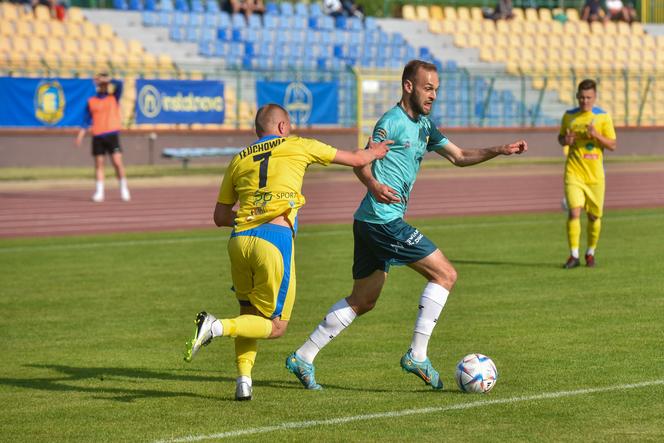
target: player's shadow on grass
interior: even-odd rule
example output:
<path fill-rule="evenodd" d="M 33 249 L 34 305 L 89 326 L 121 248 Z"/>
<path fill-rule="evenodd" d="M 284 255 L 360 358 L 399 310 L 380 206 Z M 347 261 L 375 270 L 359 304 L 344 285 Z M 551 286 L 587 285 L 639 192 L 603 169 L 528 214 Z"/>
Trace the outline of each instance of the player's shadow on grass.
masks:
<path fill-rule="evenodd" d="M 148 369 L 128 368 L 91 367 L 87 368 L 58 365 L 36 365 L 24 365 L 29 368 L 46 369 L 59 372 L 63 376 L 12 378 L 0 378 L 0 385 L 40 390 L 44 391 L 90 393 L 95 397 L 100 399 L 130 402 L 141 399 L 156 399 L 161 398 L 184 397 L 207 399 L 218 399 L 218 397 L 203 395 L 187 391 L 170 391 L 166 389 L 148 389 L 119 387 L 118 384 L 135 384 L 142 381 L 146 382 L 163 381 L 186 382 L 235 382 L 234 378 L 203 375 L 181 374 L 153 371 Z"/>
<path fill-rule="evenodd" d="M 527 262 L 507 261 L 475 260 L 454 259 L 450 258 L 450 261 L 454 264 L 465 264 L 469 265 L 490 266 L 511 266 L 524 267 L 545 268 L 554 267 L 558 268 L 563 266 L 560 264 L 554 264 L 550 262 L 533 262 L 531 261 Z"/>

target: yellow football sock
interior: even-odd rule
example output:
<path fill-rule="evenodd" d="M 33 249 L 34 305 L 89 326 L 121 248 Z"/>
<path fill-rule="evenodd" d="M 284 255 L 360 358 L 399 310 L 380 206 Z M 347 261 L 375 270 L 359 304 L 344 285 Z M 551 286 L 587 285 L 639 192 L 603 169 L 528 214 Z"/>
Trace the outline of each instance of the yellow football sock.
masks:
<path fill-rule="evenodd" d="M 251 378 L 252 369 L 254 365 L 257 352 L 257 339 L 241 337 L 235 337 L 235 344 L 236 362 L 239 376 L 245 376 Z"/>
<path fill-rule="evenodd" d="M 581 229 L 581 222 L 579 217 L 574 219 L 567 219 L 567 231 L 568 243 L 570 250 L 579 248 Z"/>
<path fill-rule="evenodd" d="M 598 243 L 599 238 L 601 229 L 601 219 L 597 218 L 595 221 L 588 220 L 587 228 L 588 244 L 588 248 L 595 249 Z"/>
<path fill-rule="evenodd" d="M 268 338 L 272 331 L 272 322 L 268 319 L 255 315 L 241 315 L 232 319 L 224 319 L 220 320 L 223 327 L 223 336 L 240 337 L 256 339 L 261 338 Z"/>

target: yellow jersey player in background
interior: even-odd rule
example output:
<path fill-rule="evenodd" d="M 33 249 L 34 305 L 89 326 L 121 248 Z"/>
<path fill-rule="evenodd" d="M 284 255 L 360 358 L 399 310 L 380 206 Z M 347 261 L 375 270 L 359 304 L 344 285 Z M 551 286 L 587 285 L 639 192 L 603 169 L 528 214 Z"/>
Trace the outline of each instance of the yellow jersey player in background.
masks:
<path fill-rule="evenodd" d="M 563 117 L 558 138 L 559 144 L 569 146 L 565 168 L 565 197 L 568 208 L 567 233 L 570 255 L 563 268 L 570 269 L 580 266 L 579 250 L 581 231 L 580 215 L 582 208 L 586 211 L 588 220 L 587 229 L 587 249 L 585 255 L 586 265 L 592 268 L 595 264 L 595 251 L 600 233 L 605 191 L 605 179 L 603 163 L 604 150 L 616 150 L 616 134 L 611 118 L 607 112 L 596 106 L 597 90 L 595 81 L 586 78 L 578 85 L 577 98 L 579 107 L 567 111 Z"/>
<path fill-rule="evenodd" d="M 200 348 L 216 337 L 227 336 L 235 339 L 236 362 L 239 375 L 236 384 L 236 400 L 249 400 L 253 397 L 251 374 L 257 351 L 257 340 L 279 338 L 285 333 L 295 300 L 296 285 L 294 255 L 294 238 L 297 231 L 297 212 L 306 203 L 301 191 L 303 178 L 308 166 L 313 163 L 325 165 L 335 163 L 353 167 L 361 167 L 385 156 L 391 141 L 377 143 L 369 141 L 368 148 L 351 152 L 339 150 L 316 140 L 291 136 L 291 123 L 287 111 L 279 105 L 268 104 L 258 110 L 255 121 L 256 133 L 259 139 L 236 155 L 230 163 L 224 175 L 214 213 L 215 225 L 233 227 L 227 247 L 231 263 L 231 271 L 234 290 L 240 305 L 240 315 L 233 318 L 218 319 L 210 313 L 201 312 L 197 315 L 195 336 L 186 345 L 185 360 L 190 361 Z M 240 203 L 236 213 L 233 208 Z"/>

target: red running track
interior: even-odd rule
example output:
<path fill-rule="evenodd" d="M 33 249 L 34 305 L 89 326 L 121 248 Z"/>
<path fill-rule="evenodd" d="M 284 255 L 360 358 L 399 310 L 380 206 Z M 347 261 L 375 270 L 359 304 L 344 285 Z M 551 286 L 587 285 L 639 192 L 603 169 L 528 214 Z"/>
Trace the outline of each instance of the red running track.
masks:
<path fill-rule="evenodd" d="M 92 184 L 60 189 L 30 189 L 5 184 L 0 187 L 0 238 L 77 235 L 120 232 L 163 231 L 213 227 L 212 217 L 218 186 L 212 179 L 209 184 L 138 184 L 132 188 L 132 202 L 121 202 L 116 188 L 107 190 L 107 202 L 91 203 Z M 460 215 L 479 215 L 559 211 L 563 193 L 561 166 L 541 165 L 522 167 L 491 167 L 426 169 L 422 171 L 412 194 L 407 214 L 408 218 Z M 305 180 L 303 191 L 309 203 L 300 211 L 299 224 L 351 222 L 353 213 L 365 190 L 350 171 L 313 171 Z M 606 209 L 664 207 L 664 163 L 607 164 L 607 191 L 605 205 Z"/>

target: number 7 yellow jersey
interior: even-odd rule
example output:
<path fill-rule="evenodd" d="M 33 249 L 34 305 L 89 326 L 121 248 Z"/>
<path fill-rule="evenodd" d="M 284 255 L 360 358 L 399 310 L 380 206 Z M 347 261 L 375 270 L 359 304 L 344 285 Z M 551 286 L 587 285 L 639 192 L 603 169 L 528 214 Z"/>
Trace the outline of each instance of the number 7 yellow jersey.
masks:
<path fill-rule="evenodd" d="M 296 219 L 298 210 L 307 202 L 301 192 L 304 175 L 308 166 L 313 163 L 329 165 L 336 156 L 337 149 L 316 140 L 292 136 L 286 137 L 266 136 L 244 149 L 232 159 L 223 178 L 218 197 L 219 203 L 232 205 L 239 201 L 239 208 L 237 212 L 235 231 L 239 232 L 254 228 L 281 215 L 286 217 L 295 232 L 297 228 Z"/>

